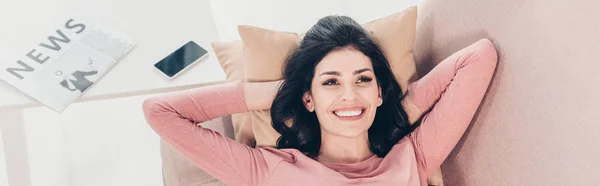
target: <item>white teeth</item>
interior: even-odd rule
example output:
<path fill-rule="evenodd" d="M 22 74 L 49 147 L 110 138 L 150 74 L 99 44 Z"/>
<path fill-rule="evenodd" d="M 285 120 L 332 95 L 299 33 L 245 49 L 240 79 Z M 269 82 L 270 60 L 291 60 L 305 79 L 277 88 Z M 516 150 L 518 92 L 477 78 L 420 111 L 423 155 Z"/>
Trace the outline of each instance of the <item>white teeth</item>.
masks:
<path fill-rule="evenodd" d="M 335 111 L 334 113 L 339 116 L 346 117 L 353 116 L 357 116 L 361 114 L 362 114 L 363 110 L 356 110 L 352 111 Z"/>

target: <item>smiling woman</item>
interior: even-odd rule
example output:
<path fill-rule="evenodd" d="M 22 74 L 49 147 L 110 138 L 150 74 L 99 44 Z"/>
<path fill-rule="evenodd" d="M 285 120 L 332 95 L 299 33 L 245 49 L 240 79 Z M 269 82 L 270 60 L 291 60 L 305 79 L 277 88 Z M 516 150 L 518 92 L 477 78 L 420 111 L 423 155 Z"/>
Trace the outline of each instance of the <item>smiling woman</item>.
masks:
<path fill-rule="evenodd" d="M 319 161 L 337 163 L 353 163 L 361 161 L 375 154 L 379 157 L 384 157 L 399 140 L 414 129 L 408 122 L 408 117 L 401 105 L 402 93 L 400 86 L 395 80 L 389 65 L 380 48 L 369 34 L 357 22 L 346 16 L 329 16 L 322 19 L 308 31 L 297 50 L 288 58 L 284 71 L 285 80 L 271 107 L 271 115 L 273 119 L 273 126 L 282 136 L 278 142 L 278 148 L 294 148 Z M 289 119 L 294 120 L 290 127 L 284 123 Z"/>
<path fill-rule="evenodd" d="M 308 31 L 300 45 L 286 61 L 283 82 L 244 83 L 238 81 L 193 89 L 149 99 L 143 105 L 145 116 L 149 124 L 160 136 L 206 172 L 228 185 L 427 185 L 427 177 L 433 175 L 461 137 L 474 115 L 486 91 L 495 69 L 497 58 L 495 48 L 489 40 L 483 39 L 457 52 L 444 60 L 423 78 L 409 85 L 408 94 L 404 96 L 390 69 L 388 63 L 379 47 L 369 34 L 353 20 L 344 16 L 329 16 L 322 19 Z M 275 147 L 252 148 L 196 124 L 226 115 L 270 108 L 274 128 L 282 135 Z M 418 124 L 411 124 L 403 105 L 417 112 Z"/>

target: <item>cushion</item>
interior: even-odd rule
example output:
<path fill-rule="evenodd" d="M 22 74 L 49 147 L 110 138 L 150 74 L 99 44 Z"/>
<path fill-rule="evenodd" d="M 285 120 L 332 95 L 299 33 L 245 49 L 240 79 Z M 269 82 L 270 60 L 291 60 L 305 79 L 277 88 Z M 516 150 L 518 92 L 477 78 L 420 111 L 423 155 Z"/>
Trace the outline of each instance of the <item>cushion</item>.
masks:
<path fill-rule="evenodd" d="M 241 41 L 234 41 L 232 42 L 214 42 L 211 44 L 220 64 L 226 75 L 226 80 L 230 81 L 237 80 L 244 80 L 244 69 L 243 50 L 243 46 Z M 234 136 L 235 140 L 241 143 L 245 144 L 254 148 L 255 142 L 252 130 L 252 119 L 250 113 L 239 113 L 237 114 L 232 114 L 232 122 L 234 130 Z"/>
<path fill-rule="evenodd" d="M 600 168 L 599 148 L 600 140 L 599 130 L 600 90 L 600 41 L 600 10 L 600 1 L 553 1 L 457 0 L 451 1 L 423 0 L 419 6 L 419 16 L 417 20 L 417 33 L 414 50 L 419 74 L 425 74 L 440 61 L 458 50 L 481 38 L 488 38 L 493 41 L 498 51 L 498 67 L 487 93 L 471 125 L 442 166 L 445 185 L 479 186 L 530 185 L 598 185 Z"/>
<path fill-rule="evenodd" d="M 278 80 L 283 79 L 282 70 L 286 57 L 297 47 L 302 38 L 302 34 L 287 32 L 277 31 L 246 25 L 240 25 L 238 29 L 244 45 L 244 54 L 246 61 L 246 77 L 247 81 L 257 82 Z M 416 69 L 413 54 L 413 45 L 415 34 L 417 12 L 417 8 L 413 6 L 402 12 L 390 15 L 386 17 L 363 24 L 364 28 L 372 33 L 375 39 L 379 44 L 388 60 L 396 78 L 405 93 L 409 82 L 416 80 Z M 253 123 L 252 127 L 256 141 L 256 146 L 274 146 L 279 135 L 271 126 L 271 120 L 269 110 L 251 112 Z"/>

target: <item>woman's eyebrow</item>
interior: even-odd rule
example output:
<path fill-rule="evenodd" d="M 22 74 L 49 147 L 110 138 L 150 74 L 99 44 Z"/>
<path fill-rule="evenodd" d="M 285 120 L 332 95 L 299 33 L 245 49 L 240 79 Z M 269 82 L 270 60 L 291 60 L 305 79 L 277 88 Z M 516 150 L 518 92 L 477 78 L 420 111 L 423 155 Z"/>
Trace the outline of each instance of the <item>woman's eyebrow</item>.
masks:
<path fill-rule="evenodd" d="M 340 73 L 336 71 L 327 71 L 322 73 L 318 76 L 327 75 L 331 75 L 340 76 Z M 369 71 L 373 71 L 371 69 L 367 68 L 362 68 L 364 69 L 357 70 L 353 72 L 353 75 L 359 74 L 363 72 Z"/>
<path fill-rule="evenodd" d="M 320 76 L 327 75 L 331 75 L 340 76 L 340 73 L 336 71 L 328 71 L 321 73 Z"/>
<path fill-rule="evenodd" d="M 362 68 L 364 69 L 357 70 L 352 74 L 354 75 L 359 74 L 363 72 L 369 71 L 373 71 L 371 69 L 367 68 Z"/>

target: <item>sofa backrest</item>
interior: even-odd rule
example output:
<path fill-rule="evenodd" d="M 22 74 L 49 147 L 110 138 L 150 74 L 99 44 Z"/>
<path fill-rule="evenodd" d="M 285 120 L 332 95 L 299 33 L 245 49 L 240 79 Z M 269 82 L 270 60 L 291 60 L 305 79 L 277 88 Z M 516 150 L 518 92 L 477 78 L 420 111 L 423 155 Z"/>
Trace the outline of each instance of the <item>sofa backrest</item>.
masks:
<path fill-rule="evenodd" d="M 481 38 L 488 38 L 494 42 L 499 53 L 499 60 L 496 73 L 485 98 L 469 129 L 442 166 L 446 185 L 476 186 L 485 185 L 600 185 L 600 156 L 600 83 L 600 6 L 600 1 L 586 0 L 575 1 L 505 0 L 423 0 L 419 5 L 415 46 L 415 54 L 419 76 L 425 74 L 445 57 Z"/>

